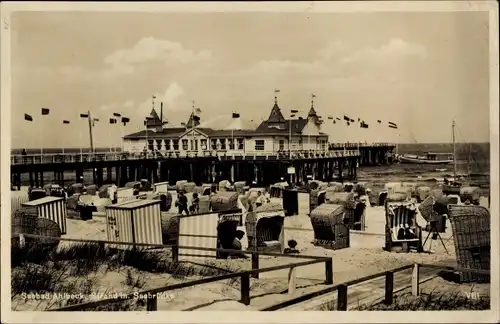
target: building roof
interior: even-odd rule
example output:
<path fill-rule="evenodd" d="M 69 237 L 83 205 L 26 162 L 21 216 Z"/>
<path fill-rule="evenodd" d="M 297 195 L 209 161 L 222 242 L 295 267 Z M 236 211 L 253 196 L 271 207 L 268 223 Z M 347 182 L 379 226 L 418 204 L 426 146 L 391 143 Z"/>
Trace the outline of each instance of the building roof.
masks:
<path fill-rule="evenodd" d="M 142 130 L 138 132 L 130 134 L 125 136 L 124 139 L 134 139 L 143 138 L 147 137 L 145 136 L 158 138 L 159 137 L 177 137 L 181 135 L 186 131 L 186 127 L 177 127 L 173 128 L 165 128 L 160 132 L 156 132 L 152 130 Z"/>
<path fill-rule="evenodd" d="M 148 119 L 146 121 L 146 126 L 161 126 L 162 124 L 162 122 L 154 108 L 153 108 Z"/>
<path fill-rule="evenodd" d="M 271 123 L 278 123 L 286 121 L 277 103 L 275 103 L 271 110 L 269 117 L 268 117 L 267 121 Z"/>
<path fill-rule="evenodd" d="M 262 134 L 267 133 L 275 135 L 288 134 L 290 133 L 290 125 L 292 134 L 300 134 L 306 125 L 308 120 L 298 118 L 300 119 L 285 120 L 279 123 L 274 122 L 264 121 L 258 126 L 255 132 Z"/>

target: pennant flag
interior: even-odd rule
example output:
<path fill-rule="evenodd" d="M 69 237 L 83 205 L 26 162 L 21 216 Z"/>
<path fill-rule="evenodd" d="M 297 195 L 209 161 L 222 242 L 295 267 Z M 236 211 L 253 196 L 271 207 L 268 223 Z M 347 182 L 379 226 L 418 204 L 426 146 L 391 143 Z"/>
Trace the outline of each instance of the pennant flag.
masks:
<path fill-rule="evenodd" d="M 201 109 L 200 108 L 196 108 L 195 111 L 196 114 L 200 114 L 201 113 Z"/>
<path fill-rule="evenodd" d="M 336 124 L 336 122 L 337 121 L 333 120 L 333 124 Z"/>
<path fill-rule="evenodd" d="M 25 113 L 24 115 L 24 119 L 27 121 L 33 121 L 33 117 L 30 115 Z"/>
<path fill-rule="evenodd" d="M 186 126 L 186 123 L 185 122 L 181 122 L 181 126 Z"/>
<path fill-rule="evenodd" d="M 200 121 L 200 117 L 196 115 L 193 115 L 193 120 L 196 121 Z"/>
<path fill-rule="evenodd" d="M 350 122 L 348 120 L 347 125 L 350 126 Z"/>
<path fill-rule="evenodd" d="M 340 121 L 341 119 L 342 118 L 336 117 L 336 119 Z"/>
<path fill-rule="evenodd" d="M 47 108 L 41 108 L 41 114 L 44 115 L 49 115 L 49 111 L 51 111 Z"/>
<path fill-rule="evenodd" d="M 298 110 L 292 110 L 290 111 L 291 113 L 292 114 L 298 113 Z"/>
<path fill-rule="evenodd" d="M 344 120 L 348 122 L 351 120 L 348 116 L 344 115 Z"/>
<path fill-rule="evenodd" d="M 130 122 L 130 119 L 127 117 L 122 117 L 121 120 L 122 123 L 126 123 Z"/>
<path fill-rule="evenodd" d="M 394 126 L 398 126 L 394 123 L 389 121 L 388 124 Z"/>
<path fill-rule="evenodd" d="M 380 125 L 381 121 L 381 120 L 377 120 L 377 121 Z"/>
<path fill-rule="evenodd" d="M 369 127 L 368 124 L 366 124 L 363 120 L 360 124 L 360 127 L 363 128 L 368 128 Z"/>
<path fill-rule="evenodd" d="M 279 89 L 275 89 L 274 91 L 275 93 L 279 93 L 281 91 Z"/>
<path fill-rule="evenodd" d="M 83 118 L 88 118 L 88 114 L 80 114 L 80 117 Z"/>
<path fill-rule="evenodd" d="M 94 122 L 98 122 L 99 120 L 99 118 L 93 118 L 93 119 Z"/>
<path fill-rule="evenodd" d="M 295 114 L 291 114 L 290 117 L 293 118 L 295 117 Z"/>
<path fill-rule="evenodd" d="M 113 113 L 113 116 L 116 117 L 121 117 L 121 114 L 119 113 Z"/>
<path fill-rule="evenodd" d="M 116 124 L 117 122 L 117 120 L 113 118 L 110 118 L 109 121 L 110 124 Z"/>
<path fill-rule="evenodd" d="M 70 124 L 70 121 L 66 120 L 63 120 L 63 124 Z"/>
<path fill-rule="evenodd" d="M 352 123 L 356 121 L 354 119 L 350 119 L 351 124 Z"/>
<path fill-rule="evenodd" d="M 232 113 L 232 118 L 240 118 L 240 114 L 238 113 Z"/>
<path fill-rule="evenodd" d="M 335 119 L 331 116 L 328 116 L 329 121 L 330 120 L 331 120 Z"/>
<path fill-rule="evenodd" d="M 398 127 L 393 125 L 389 125 L 389 128 L 397 129 Z"/>
<path fill-rule="evenodd" d="M 316 98 L 316 95 L 314 94 L 312 94 L 312 98 Z"/>
<path fill-rule="evenodd" d="M 361 121 L 359 117 L 358 119 L 358 122 Z"/>

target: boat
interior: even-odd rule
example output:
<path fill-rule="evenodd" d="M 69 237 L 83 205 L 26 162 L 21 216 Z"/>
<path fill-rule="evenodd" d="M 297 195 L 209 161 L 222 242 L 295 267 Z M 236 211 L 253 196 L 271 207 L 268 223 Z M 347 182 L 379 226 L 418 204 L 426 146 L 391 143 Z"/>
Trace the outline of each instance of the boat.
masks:
<path fill-rule="evenodd" d="M 399 157 L 401 163 L 427 164 L 451 164 L 454 162 L 453 153 L 433 153 L 429 152 L 425 155 L 408 155 L 406 154 Z"/>

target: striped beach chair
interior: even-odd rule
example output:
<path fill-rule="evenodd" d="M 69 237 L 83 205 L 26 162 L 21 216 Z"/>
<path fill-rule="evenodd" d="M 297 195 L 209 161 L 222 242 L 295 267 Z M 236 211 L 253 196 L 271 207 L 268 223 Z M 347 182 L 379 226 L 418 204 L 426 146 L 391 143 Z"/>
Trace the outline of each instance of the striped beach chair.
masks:
<path fill-rule="evenodd" d="M 409 252 L 410 247 L 414 248 L 418 251 L 422 251 L 422 233 L 421 229 L 416 222 L 417 208 L 414 202 L 386 202 L 386 230 L 385 249 L 388 251 L 393 251 L 400 247 L 403 252 Z"/>

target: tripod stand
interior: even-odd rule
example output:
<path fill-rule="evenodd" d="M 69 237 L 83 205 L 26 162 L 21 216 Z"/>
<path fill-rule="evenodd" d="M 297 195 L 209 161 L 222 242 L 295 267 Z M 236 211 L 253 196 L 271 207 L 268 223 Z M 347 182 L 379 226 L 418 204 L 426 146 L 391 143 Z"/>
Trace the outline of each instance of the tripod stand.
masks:
<path fill-rule="evenodd" d="M 434 236 L 432 237 L 438 237 L 442 244 L 446 252 L 446 254 L 449 254 L 448 250 L 447 250 L 444 242 L 443 241 L 437 228 L 438 221 L 437 220 L 433 220 L 429 222 L 429 231 L 427 236 L 425 240 L 424 241 L 423 245 L 424 247 L 431 234 Z M 429 251 L 431 250 L 432 243 L 432 239 L 430 242 Z"/>

